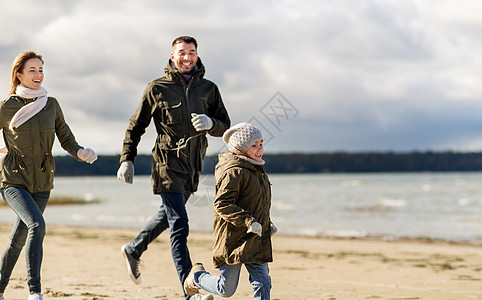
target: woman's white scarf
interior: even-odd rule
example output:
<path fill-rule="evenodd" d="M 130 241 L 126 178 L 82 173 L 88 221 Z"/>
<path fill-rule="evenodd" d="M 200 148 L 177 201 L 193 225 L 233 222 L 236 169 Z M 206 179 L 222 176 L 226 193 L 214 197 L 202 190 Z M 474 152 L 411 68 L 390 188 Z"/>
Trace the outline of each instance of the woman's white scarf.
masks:
<path fill-rule="evenodd" d="M 31 89 L 24 86 L 20 84 L 17 88 L 15 94 L 23 98 L 30 99 L 36 98 L 36 100 L 24 106 L 16 112 L 11 121 L 9 127 L 11 131 L 17 128 L 27 121 L 32 117 L 42 110 L 45 106 L 47 102 L 47 90 L 41 86 L 39 89 Z"/>
<path fill-rule="evenodd" d="M 41 86 L 38 90 L 28 88 L 20 84 L 17 88 L 15 94 L 23 98 L 30 99 L 38 98 L 36 100 L 24 106 L 20 109 L 15 114 L 10 122 L 9 129 L 13 131 L 39 112 L 44 108 L 47 102 L 47 90 Z M 7 148 L 0 148 L 0 170 L 4 169 L 3 168 L 3 162 L 8 152 Z"/>

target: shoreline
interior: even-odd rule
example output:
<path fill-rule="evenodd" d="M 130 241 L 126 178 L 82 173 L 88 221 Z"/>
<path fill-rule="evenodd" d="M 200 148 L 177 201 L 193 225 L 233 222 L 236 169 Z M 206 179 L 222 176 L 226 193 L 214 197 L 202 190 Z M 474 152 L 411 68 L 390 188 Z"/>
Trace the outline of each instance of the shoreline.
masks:
<path fill-rule="evenodd" d="M 465 245 L 471 245 L 477 247 L 482 247 L 482 239 L 467 240 L 447 239 L 444 238 L 418 237 L 388 236 L 390 235 L 378 236 L 346 236 L 324 235 L 294 234 L 288 234 L 278 233 L 276 237 L 280 236 L 290 238 L 322 239 L 323 240 L 358 240 L 365 241 L 402 242 L 409 242 L 435 244 L 438 243 L 444 244 Z M 95 226 L 81 225 L 49 224 L 47 219 L 47 231 L 49 227 L 67 227 L 74 228 L 97 229 L 127 230 L 131 230 L 135 231 L 140 230 L 140 227 L 128 227 L 105 225 L 93 225 Z M 204 230 L 190 230 L 190 233 L 197 234 L 212 234 L 212 231 Z M 9 226 L 11 222 L 4 222 L 0 221 L 0 227 Z"/>
<path fill-rule="evenodd" d="M 273 237 L 274 262 L 269 264 L 273 287 L 271 299 L 318 299 L 329 300 L 396 299 L 482 299 L 482 245 L 473 243 L 411 239 L 386 240 L 367 238 L 344 238 L 277 235 Z M 160 235 L 149 247 L 142 257 L 145 267 L 142 271 L 143 284 L 136 285 L 130 281 L 126 271 L 125 263 L 120 252 L 120 247 L 134 238 L 139 229 L 125 228 L 47 225 L 47 233 L 44 242 L 44 258 L 42 268 L 42 289 L 45 299 L 84 299 L 182 299 L 181 288 L 171 257 L 168 232 Z M 188 241 L 192 261 L 204 263 L 205 269 L 214 274 L 219 274 L 212 264 L 211 249 L 212 233 L 191 231 Z M 23 250 L 4 295 L 7 300 L 27 298 L 25 260 Z M 231 299 L 248 299 L 252 297 L 246 271 L 243 267 L 237 292 Z M 3 222 L 0 226 L 0 247 L 5 247 L 12 225 Z"/>
<path fill-rule="evenodd" d="M 438 243 L 457 244 L 478 246 L 482 246 L 482 238 L 478 239 L 458 239 L 442 238 L 419 236 L 415 237 L 405 236 L 377 235 L 349 235 L 317 234 L 278 233 L 276 236 L 299 238 L 335 240 L 351 240 L 384 241 L 388 242 L 397 241 L 415 242 L 424 243 Z M 61 227 L 82 228 L 124 230 L 138 230 L 141 228 L 142 224 L 138 226 L 127 226 L 103 225 L 98 225 L 98 224 L 90 226 L 86 225 L 49 223 L 47 219 L 47 227 Z M 212 234 L 212 230 L 192 230 L 191 228 L 190 233 L 208 234 Z M 0 219 L 0 227 L 11 225 L 13 222 L 1 221 Z"/>
<path fill-rule="evenodd" d="M 274 237 L 299 238 L 329 240 L 350 240 L 371 241 L 394 242 L 412 242 L 417 243 L 438 244 L 471 245 L 477 247 L 482 247 L 482 239 L 466 240 L 449 239 L 425 237 L 415 237 L 391 236 L 387 235 L 381 236 L 345 236 L 323 235 L 295 234 L 287 234 L 279 233 Z M 112 226 L 108 225 L 104 226 L 100 225 L 91 226 L 85 225 L 75 225 L 53 224 L 47 224 L 47 231 L 49 227 L 63 227 L 93 229 L 131 230 L 137 233 L 140 229 L 142 225 L 138 227 L 130 227 Z M 190 233 L 197 234 L 207 234 L 212 236 L 213 231 L 203 230 L 190 230 Z M 11 223 L 0 221 L 0 227 Z"/>

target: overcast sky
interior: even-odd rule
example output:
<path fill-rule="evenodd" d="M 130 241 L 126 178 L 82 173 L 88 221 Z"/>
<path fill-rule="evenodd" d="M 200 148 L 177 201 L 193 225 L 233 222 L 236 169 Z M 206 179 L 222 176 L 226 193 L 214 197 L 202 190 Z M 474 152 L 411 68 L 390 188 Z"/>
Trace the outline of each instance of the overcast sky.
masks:
<path fill-rule="evenodd" d="M 119 154 L 128 120 L 138 105 L 142 92 L 149 81 L 163 75 L 163 69 L 169 57 L 172 39 L 180 35 L 191 35 L 197 38 L 199 45 L 198 51 L 207 71 L 205 77 L 215 82 L 218 86 L 233 123 L 251 121 L 261 127 L 265 135 L 267 152 L 373 151 L 424 151 L 431 150 L 482 151 L 482 2 L 477 0 L 398 0 L 249 1 L 69 0 L 18 1 L 0 0 L 0 92 L 6 97 L 9 87 L 11 62 L 20 51 L 35 50 L 44 56 L 45 79 L 43 85 L 61 104 L 66 119 L 81 145 L 92 148 L 100 154 Z M 154 143 L 155 133 L 152 123 L 138 148 L 141 153 L 150 153 Z M 223 146 L 219 138 L 210 138 L 210 154 L 221 151 Z M 54 153 L 64 153 L 57 143 Z"/>

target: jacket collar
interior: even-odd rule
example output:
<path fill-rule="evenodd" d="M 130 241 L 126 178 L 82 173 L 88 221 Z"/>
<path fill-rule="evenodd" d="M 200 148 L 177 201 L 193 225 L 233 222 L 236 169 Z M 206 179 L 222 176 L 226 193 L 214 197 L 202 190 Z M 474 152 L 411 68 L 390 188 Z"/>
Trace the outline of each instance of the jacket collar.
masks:
<path fill-rule="evenodd" d="M 219 165 L 224 167 L 224 169 L 227 169 L 231 167 L 238 166 L 249 169 L 255 171 L 260 168 L 264 169 L 262 165 L 256 165 L 252 163 L 247 160 L 242 158 L 235 154 L 231 152 L 226 152 L 218 155 L 220 156 L 218 156 Z"/>
<path fill-rule="evenodd" d="M 180 71 L 173 67 L 171 59 L 169 59 L 164 69 L 165 74 L 172 80 L 175 81 L 179 81 L 187 85 L 188 81 L 185 77 Z M 192 75 L 191 79 L 192 81 L 197 80 L 204 77 L 205 73 L 205 68 L 203 64 L 202 63 L 200 58 L 198 58 L 198 60 L 196 64 L 196 68 Z"/>

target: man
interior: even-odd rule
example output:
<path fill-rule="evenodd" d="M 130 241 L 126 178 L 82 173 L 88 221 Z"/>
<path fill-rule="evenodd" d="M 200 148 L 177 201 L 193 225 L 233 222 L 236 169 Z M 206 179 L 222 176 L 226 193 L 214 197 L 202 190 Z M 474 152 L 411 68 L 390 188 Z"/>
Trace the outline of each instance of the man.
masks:
<path fill-rule="evenodd" d="M 152 118 L 158 134 L 152 154 L 153 161 L 151 178 L 154 194 L 160 194 L 162 201 L 159 211 L 147 222 L 133 241 L 123 246 L 121 250 L 126 260 L 131 279 L 137 284 L 141 284 L 140 258 L 150 242 L 166 229 L 170 228 L 171 253 L 182 286 L 192 266 L 187 244 L 187 238 L 189 231 L 187 214 L 185 204 L 191 194 L 197 190 L 199 176 L 207 146 L 206 133 L 220 138 L 230 126 L 230 120 L 217 87 L 213 82 L 203 78 L 205 69 L 197 53 L 197 42 L 193 37 L 183 36 L 173 40 L 171 56 L 164 70 L 166 75 L 150 82 L 144 92 L 140 103 L 135 113 L 130 119 L 123 144 L 123 148 L 120 160 L 121 164 L 117 174 L 118 179 L 126 183 L 132 183 L 134 174 L 134 159 L 137 153 L 137 146 Z M 212 299 L 212 295 L 203 296 L 198 293 L 190 299 Z M 186 299 L 190 297 L 184 294 Z"/>

